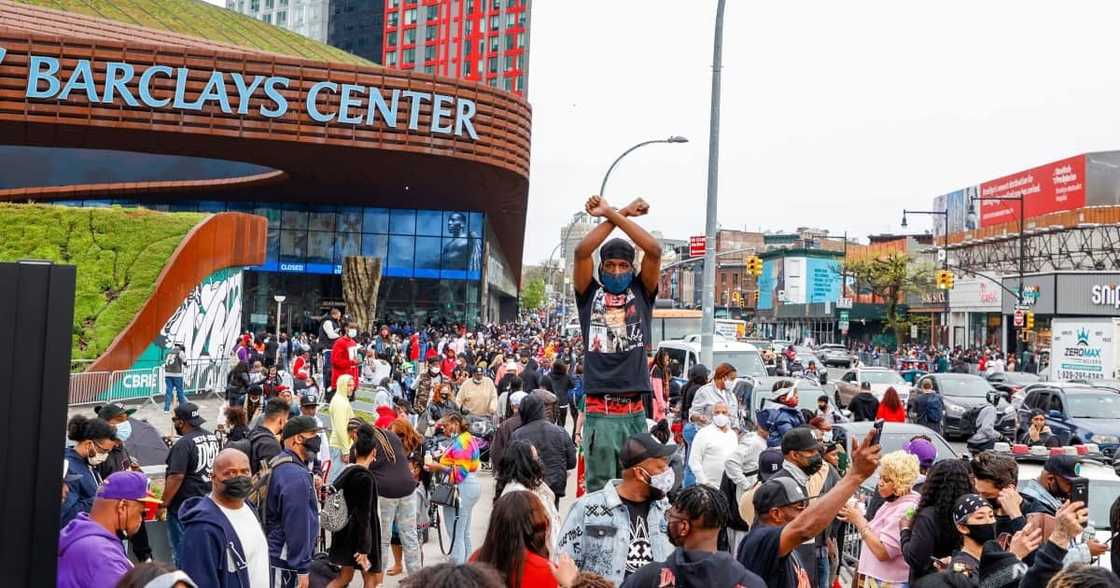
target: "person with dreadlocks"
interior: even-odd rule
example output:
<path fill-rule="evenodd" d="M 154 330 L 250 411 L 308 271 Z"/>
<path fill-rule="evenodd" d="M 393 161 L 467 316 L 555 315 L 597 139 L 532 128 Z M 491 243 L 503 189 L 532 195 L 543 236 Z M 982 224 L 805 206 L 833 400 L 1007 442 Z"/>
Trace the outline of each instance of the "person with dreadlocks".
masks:
<path fill-rule="evenodd" d="M 416 532 L 416 508 L 412 496 L 418 484 L 409 467 L 409 456 L 400 437 L 391 430 L 374 427 L 375 457 L 369 468 L 376 480 L 379 508 L 381 553 L 388 554 L 394 521 L 398 524 L 400 542 L 403 548 L 405 569 L 410 574 L 420 570 L 420 549 Z"/>
<path fill-rule="evenodd" d="M 729 554 L 718 549 L 719 535 L 730 519 L 730 509 L 724 496 L 717 488 L 700 484 L 681 490 L 667 514 L 668 539 L 676 548 L 664 562 L 653 562 L 643 567 L 624 581 L 621 588 L 703 587 L 730 586 L 749 588 L 761 588 L 767 585 L 760 577 L 747 569 Z"/>

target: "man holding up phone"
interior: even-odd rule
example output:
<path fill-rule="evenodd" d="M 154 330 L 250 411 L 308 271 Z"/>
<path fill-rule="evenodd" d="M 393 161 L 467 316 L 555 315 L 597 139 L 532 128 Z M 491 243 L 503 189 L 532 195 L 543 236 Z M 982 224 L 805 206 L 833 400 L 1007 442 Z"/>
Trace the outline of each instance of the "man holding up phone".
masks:
<path fill-rule="evenodd" d="M 1022 481 L 1017 488 L 1024 499 L 1021 509 L 1024 514 L 1038 512 L 1054 515 L 1062 508 L 1064 502 L 1077 502 L 1088 503 L 1088 480 L 1077 475 L 1079 466 L 1076 456 L 1056 455 L 1048 458 L 1038 479 Z M 1108 546 L 1092 538 L 1084 542 L 1075 536 L 1066 556 L 1066 563 L 1086 562 L 1107 552 Z M 1078 496 L 1074 497 L 1075 485 Z"/>

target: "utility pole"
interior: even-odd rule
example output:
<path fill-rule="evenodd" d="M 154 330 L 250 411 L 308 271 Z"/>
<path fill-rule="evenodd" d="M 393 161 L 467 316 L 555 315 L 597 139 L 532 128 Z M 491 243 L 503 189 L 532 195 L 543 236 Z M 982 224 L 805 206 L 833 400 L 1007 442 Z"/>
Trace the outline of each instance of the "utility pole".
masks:
<path fill-rule="evenodd" d="M 719 137 L 720 102 L 723 25 L 726 0 L 717 0 L 717 8 L 713 49 L 708 175 L 707 185 L 706 234 L 703 281 L 701 347 L 701 363 L 713 370 L 714 321 L 716 258 L 715 246 L 717 225 Z"/>

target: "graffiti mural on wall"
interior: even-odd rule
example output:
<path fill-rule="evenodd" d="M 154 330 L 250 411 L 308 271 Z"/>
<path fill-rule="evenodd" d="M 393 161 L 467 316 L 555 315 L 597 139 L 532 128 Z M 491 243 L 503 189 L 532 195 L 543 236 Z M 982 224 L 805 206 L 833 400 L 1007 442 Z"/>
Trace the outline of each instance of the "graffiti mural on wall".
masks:
<path fill-rule="evenodd" d="M 241 325 L 242 272 L 238 269 L 226 269 L 213 273 L 195 287 L 163 327 L 149 349 L 159 350 L 160 358 L 173 343 L 183 344 L 188 362 L 183 384 L 187 390 L 224 390 L 226 384 L 223 380 L 227 361 L 234 347 Z"/>

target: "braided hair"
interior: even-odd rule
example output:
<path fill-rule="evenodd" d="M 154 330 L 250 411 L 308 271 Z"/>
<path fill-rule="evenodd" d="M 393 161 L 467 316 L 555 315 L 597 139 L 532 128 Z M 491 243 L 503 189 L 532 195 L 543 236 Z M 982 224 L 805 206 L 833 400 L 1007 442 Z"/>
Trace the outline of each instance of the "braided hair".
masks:
<path fill-rule="evenodd" d="M 719 529 L 727 526 L 731 516 L 730 508 L 724 495 L 717 489 L 708 485 L 698 484 L 680 491 L 673 503 L 673 507 L 692 521 L 699 521 L 702 527 L 708 529 Z"/>

